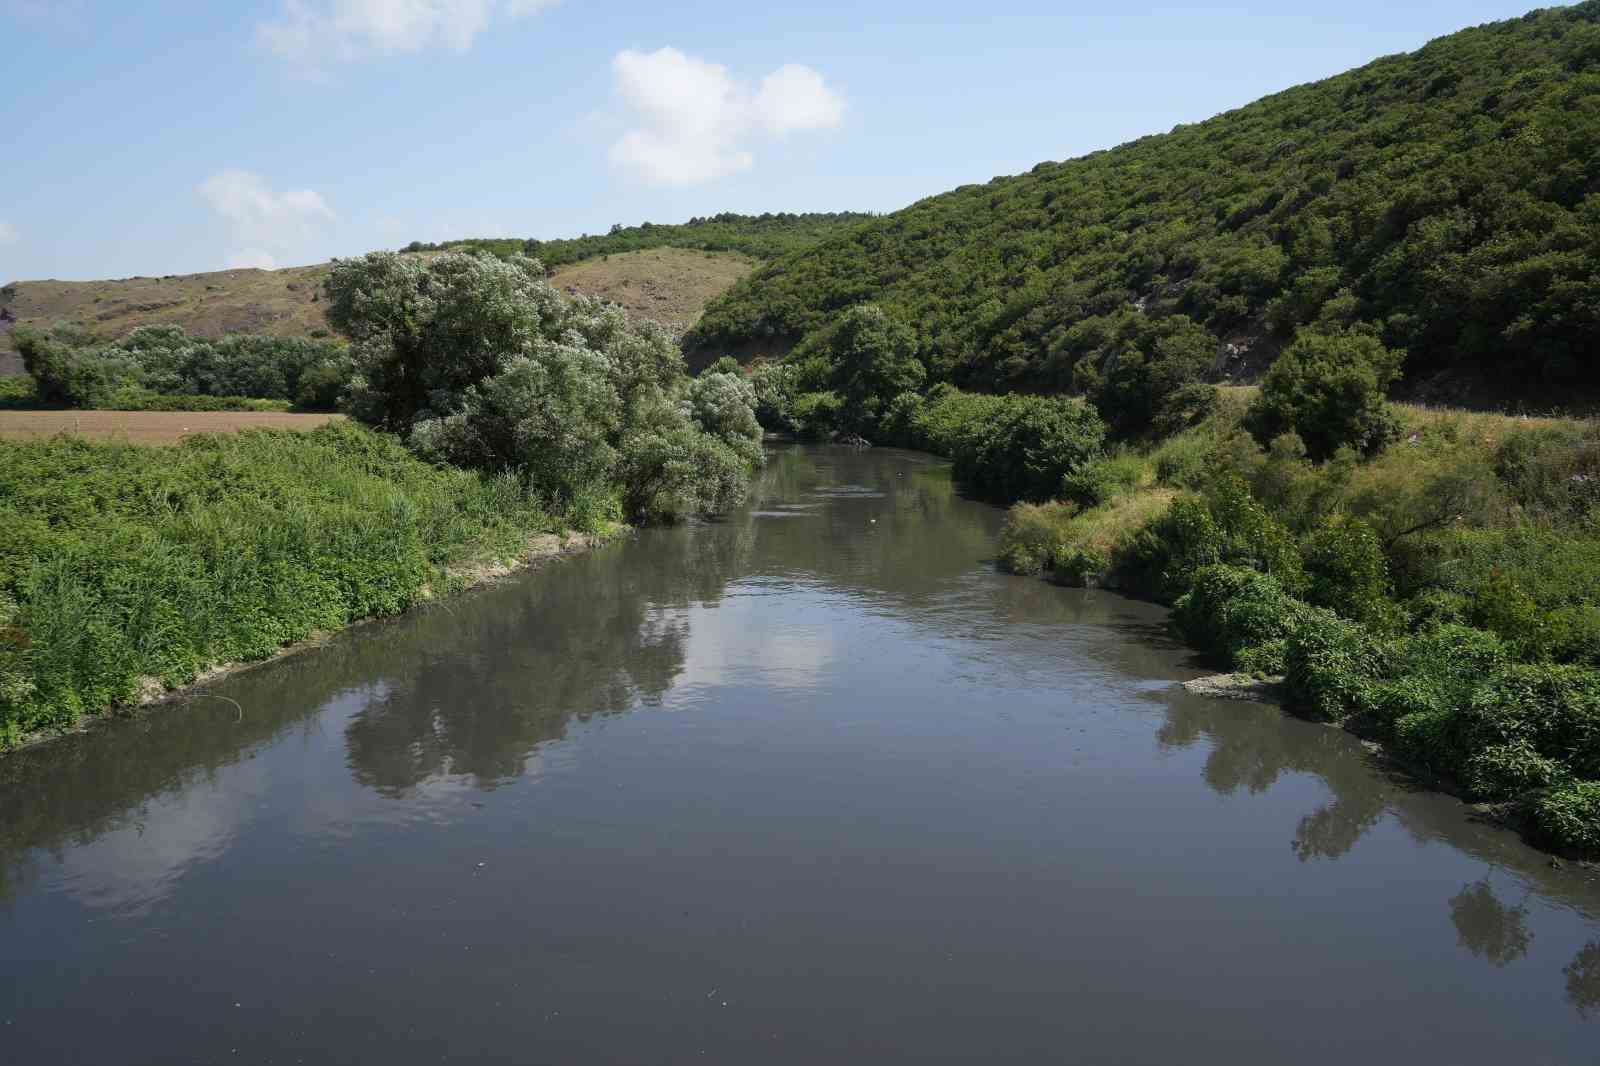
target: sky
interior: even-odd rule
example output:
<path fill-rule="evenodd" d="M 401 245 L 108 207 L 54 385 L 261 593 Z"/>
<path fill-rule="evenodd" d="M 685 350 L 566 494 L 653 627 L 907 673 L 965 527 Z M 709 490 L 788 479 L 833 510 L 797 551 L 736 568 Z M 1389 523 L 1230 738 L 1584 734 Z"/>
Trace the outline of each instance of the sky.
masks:
<path fill-rule="evenodd" d="M 729 211 L 895 210 L 926 196 L 1165 131 L 1478 23 L 1524 14 L 1532 0 L 1347 0 L 1339 4 L 1080 3 L 1069 0 L 760 3 L 705 0 L 692 4 L 537 0 L 0 0 L 0 138 L 0 280 L 87 279 L 304 264 L 408 243 L 466 236 L 562 237 Z"/>

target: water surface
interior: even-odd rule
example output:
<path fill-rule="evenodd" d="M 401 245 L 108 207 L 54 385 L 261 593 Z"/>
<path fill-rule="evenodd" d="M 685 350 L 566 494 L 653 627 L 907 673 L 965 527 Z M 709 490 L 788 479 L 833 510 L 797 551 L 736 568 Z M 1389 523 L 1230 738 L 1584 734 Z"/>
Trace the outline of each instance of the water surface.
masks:
<path fill-rule="evenodd" d="M 796 448 L 775 453 L 750 509 L 723 522 L 646 534 L 219 682 L 191 702 L 0 760 L 0 1061 L 21 1063 L 372 1063 L 1263 1062 L 1574 1063 L 1600 1060 L 1600 883 L 1470 819 L 1460 803 L 1386 777 L 1351 738 L 1260 706 L 1190 697 L 1175 682 L 1204 672 L 1163 633 L 1164 612 L 1144 603 L 997 574 L 990 558 L 1000 512 L 956 497 L 943 464 L 907 452 Z"/>

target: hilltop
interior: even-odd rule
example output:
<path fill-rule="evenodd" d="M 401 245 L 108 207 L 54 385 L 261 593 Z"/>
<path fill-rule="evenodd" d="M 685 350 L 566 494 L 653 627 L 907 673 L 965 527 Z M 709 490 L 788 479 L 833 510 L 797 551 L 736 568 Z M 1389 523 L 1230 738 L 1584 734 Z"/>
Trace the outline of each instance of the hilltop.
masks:
<path fill-rule="evenodd" d="M 322 300 L 322 285 L 332 267 L 327 263 L 269 271 L 254 269 L 97 281 L 40 281 L 12 283 L 0 290 L 0 305 L 16 316 L 16 324 L 46 326 L 59 322 L 72 322 L 111 340 L 143 325 L 173 324 L 198 337 L 217 338 L 230 333 L 253 333 L 287 337 L 330 337 Z M 600 257 L 555 268 L 550 281 L 564 290 L 605 297 L 646 318 L 681 327 L 692 325 L 709 299 L 724 292 L 758 263 L 738 253 L 692 251 L 667 247 Z M 21 373 L 21 366 L 5 332 L 0 331 L 0 376 Z"/>
<path fill-rule="evenodd" d="M 873 301 L 918 329 L 920 354 L 933 378 L 985 390 L 1072 391 L 1115 357 L 1132 321 L 1183 315 L 1209 332 L 1215 347 L 1214 380 L 1248 381 L 1265 368 L 1298 327 L 1317 321 L 1374 328 L 1389 347 L 1407 350 L 1405 390 L 1438 399 L 1592 403 L 1600 394 L 1593 353 L 1600 331 L 1600 5 L 1591 1 L 1457 33 L 1324 81 L 1289 89 L 1201 123 L 926 199 L 773 261 L 714 303 L 686 341 L 701 356 L 785 350 L 852 305 Z"/>
<path fill-rule="evenodd" d="M 635 314 L 680 327 L 692 326 L 709 300 L 723 292 L 762 261 L 798 250 L 873 218 L 870 214 L 838 213 L 740 215 L 722 214 L 677 225 L 614 226 L 608 234 L 547 241 L 516 238 L 477 238 L 434 244 L 414 242 L 404 250 L 418 254 L 475 250 L 499 256 L 525 254 L 541 260 L 552 272 L 552 282 L 563 289 L 611 299 Z M 255 333 L 290 337 L 329 335 L 321 301 L 322 284 L 332 267 L 327 263 L 268 271 L 253 269 L 95 281 L 18 281 L 0 288 L 0 304 L 24 326 L 71 322 L 112 340 L 142 325 L 173 324 L 199 337 L 216 338 L 229 333 Z M 0 325 L 0 377 L 22 371 L 6 332 L 10 322 Z"/>

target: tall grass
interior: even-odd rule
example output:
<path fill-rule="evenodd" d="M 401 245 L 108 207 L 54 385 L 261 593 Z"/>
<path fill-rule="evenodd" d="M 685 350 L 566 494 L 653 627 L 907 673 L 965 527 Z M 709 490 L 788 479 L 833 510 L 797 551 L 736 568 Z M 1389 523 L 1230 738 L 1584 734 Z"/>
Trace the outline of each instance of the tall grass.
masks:
<path fill-rule="evenodd" d="M 0 446 L 0 645 L 0 748 L 35 732 L 71 727 L 81 716 L 134 702 L 145 687 L 181 685 L 214 664 L 264 658 L 286 643 L 362 618 L 401 612 L 449 578 L 445 567 L 471 557 L 515 555 L 531 532 L 552 528 L 552 520 L 515 480 L 435 468 L 418 460 L 394 440 L 348 424 L 330 424 L 308 434 L 272 431 L 196 437 L 168 449 L 62 439 Z"/>

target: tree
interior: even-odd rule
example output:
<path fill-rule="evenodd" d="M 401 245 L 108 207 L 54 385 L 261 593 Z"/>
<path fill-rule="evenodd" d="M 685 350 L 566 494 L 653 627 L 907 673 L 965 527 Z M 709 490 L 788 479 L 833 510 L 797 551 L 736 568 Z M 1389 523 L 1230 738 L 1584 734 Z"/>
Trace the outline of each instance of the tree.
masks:
<path fill-rule="evenodd" d="M 867 304 L 852 308 L 827 334 L 820 346 L 832 363 L 832 389 L 840 398 L 845 427 L 864 433 L 875 432 L 890 403 L 902 392 L 920 390 L 926 378 L 926 369 L 918 357 L 916 332 L 875 305 Z"/>
<path fill-rule="evenodd" d="M 388 252 L 374 252 L 358 259 L 336 261 L 326 284 L 329 323 L 350 339 L 359 379 L 352 398 L 352 411 L 362 420 L 403 433 L 417 420 L 454 413 L 466 388 L 495 374 L 512 358 L 529 354 L 537 340 L 558 340 L 567 318 L 561 297 L 544 279 L 540 263 L 519 256 L 504 260 L 453 253 L 428 262 Z"/>
<path fill-rule="evenodd" d="M 1370 333 L 1355 331 L 1325 333 L 1303 330 L 1275 362 L 1262 381 L 1260 394 L 1246 413 L 1246 426 L 1262 446 L 1282 434 L 1294 431 L 1304 442 L 1308 456 L 1319 461 L 1330 457 L 1344 446 L 1368 455 L 1378 451 L 1398 434 L 1398 424 L 1386 402 L 1387 389 L 1398 376 L 1405 352 L 1389 350 Z"/>

